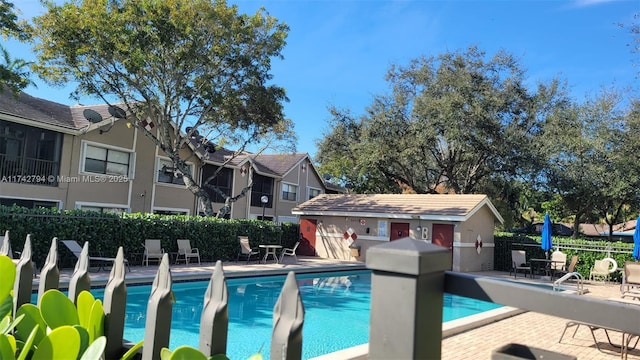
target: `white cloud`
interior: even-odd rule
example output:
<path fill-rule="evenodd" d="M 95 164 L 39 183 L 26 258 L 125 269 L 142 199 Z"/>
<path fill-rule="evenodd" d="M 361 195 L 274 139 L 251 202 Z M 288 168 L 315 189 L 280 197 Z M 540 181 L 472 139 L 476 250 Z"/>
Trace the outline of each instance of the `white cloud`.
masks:
<path fill-rule="evenodd" d="M 596 6 L 602 4 L 618 1 L 620 0 L 575 0 L 574 2 L 574 6 L 577 7 L 583 7 Z"/>

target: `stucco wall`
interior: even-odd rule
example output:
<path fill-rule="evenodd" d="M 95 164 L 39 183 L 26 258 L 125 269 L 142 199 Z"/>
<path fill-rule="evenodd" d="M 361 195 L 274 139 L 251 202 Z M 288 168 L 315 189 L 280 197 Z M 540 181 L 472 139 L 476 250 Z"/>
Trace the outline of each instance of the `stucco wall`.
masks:
<path fill-rule="evenodd" d="M 365 261 L 367 250 L 372 247 L 389 241 L 390 222 L 405 222 L 410 224 L 410 236 L 419 240 L 420 234 L 415 230 L 418 225 L 424 226 L 428 226 L 427 222 L 410 219 L 396 219 L 376 218 L 354 217 L 332 216 L 301 216 L 304 218 L 317 220 L 316 243 L 316 253 L 321 257 L 349 260 L 358 260 Z M 353 244 L 360 247 L 360 256 L 354 257 L 349 246 L 353 239 L 353 234 L 357 235 Z M 349 236 L 345 240 L 345 232 Z"/>
<path fill-rule="evenodd" d="M 460 240 L 459 243 L 454 243 L 454 263 L 453 270 L 462 272 L 491 270 L 493 267 L 494 243 L 494 237 L 495 219 L 492 213 L 488 207 L 484 206 L 475 213 L 465 222 L 459 225 Z M 478 236 L 480 236 L 482 246 L 479 254 L 475 246 Z M 456 254 L 458 258 L 456 262 Z"/>
<path fill-rule="evenodd" d="M 432 242 L 432 227 L 434 223 L 454 225 L 454 236 L 452 266 L 452 270 L 466 272 L 488 270 L 492 269 L 494 246 L 493 236 L 495 225 L 495 218 L 489 207 L 485 206 L 475 212 L 464 224 L 450 221 L 437 221 L 410 219 L 367 218 L 357 217 L 335 216 L 301 216 L 301 218 L 316 220 L 317 224 L 315 247 L 318 257 L 366 261 L 366 251 L 374 246 L 382 244 L 389 241 L 390 222 L 408 223 L 410 228 L 409 234 L 411 238 L 422 240 L 422 233 L 416 230 L 418 226 L 428 229 L 428 237 L 425 241 Z M 351 243 L 350 239 L 345 239 L 345 233 L 351 237 L 355 233 L 357 238 L 353 244 L 360 247 L 360 256 L 354 257 L 349 247 Z M 482 247 L 479 255 L 475 246 L 478 235 L 482 241 Z M 378 226 L 382 222 L 386 222 L 386 234 L 381 234 L 385 227 Z"/>
<path fill-rule="evenodd" d="M 295 167 L 285 175 L 281 181 L 276 181 L 275 193 L 276 200 L 275 204 L 276 208 L 276 213 L 287 218 L 296 217 L 290 213 L 293 208 L 309 199 L 309 187 L 310 187 L 322 190 L 323 188 L 322 183 L 316 172 L 312 170 L 312 167 L 308 159 L 305 158 L 301 164 Z M 283 183 L 289 184 L 297 186 L 297 197 L 296 201 L 282 200 L 282 187 Z"/>
<path fill-rule="evenodd" d="M 135 152 L 135 134 L 133 130 L 126 127 L 126 121 L 116 121 L 109 131 L 100 134 L 100 130 L 95 130 L 83 135 L 74 137 L 72 146 L 62 151 L 71 150 L 71 157 L 69 165 L 69 175 L 79 180 L 66 184 L 68 191 L 65 209 L 73 209 L 83 205 L 91 205 L 109 207 L 130 207 L 129 197 L 131 184 L 130 180 L 124 180 L 128 177 L 101 177 L 94 174 L 81 171 L 83 148 L 86 144 L 129 152 Z M 98 182 L 98 179 L 104 179 L 104 182 Z M 106 125 L 104 131 L 110 128 Z M 135 170 L 131 173 L 135 176 Z M 84 179 L 94 179 L 89 181 Z"/>

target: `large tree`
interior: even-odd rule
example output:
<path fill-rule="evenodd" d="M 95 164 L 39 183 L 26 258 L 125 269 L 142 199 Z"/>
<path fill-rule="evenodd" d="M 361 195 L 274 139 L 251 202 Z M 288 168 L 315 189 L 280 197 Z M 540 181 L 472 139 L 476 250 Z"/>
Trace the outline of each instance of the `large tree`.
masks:
<path fill-rule="evenodd" d="M 0 92 L 2 92 L 7 88 L 12 92 L 17 93 L 31 84 L 29 67 L 30 63 L 24 60 L 12 58 L 8 50 L 0 44 Z M 20 41 L 25 41 L 29 39 L 28 25 L 23 21 L 18 20 L 16 12 L 12 3 L 5 0 L 0 0 L 0 35 L 5 40 L 11 37 L 15 38 Z"/>
<path fill-rule="evenodd" d="M 38 41 L 35 47 L 39 62 L 37 69 L 41 75 L 54 84 L 65 84 L 70 80 L 78 83 L 75 95 L 94 95 L 108 104 L 118 103 L 126 112 L 127 120 L 153 142 L 172 160 L 175 171 L 181 173 L 188 189 L 201 199 L 206 215 L 215 214 L 210 196 L 206 190 L 209 178 L 200 183 L 196 182 L 182 150 L 194 139 L 200 144 L 233 146 L 241 151 L 246 145 L 292 139 L 291 122 L 283 117 L 283 102 L 287 100 L 284 89 L 270 83 L 271 59 L 280 58 L 289 27 L 268 15 L 263 8 L 253 15 L 239 14 L 236 6 L 229 6 L 221 0 L 74 0 L 61 5 L 51 1 L 46 1 L 47 13 L 34 19 L 34 35 Z M 144 121 L 152 121 L 156 127 L 151 131 L 145 128 Z M 232 202 L 248 190 L 243 189 L 239 195 L 226 197 Z"/>
<path fill-rule="evenodd" d="M 564 205 L 574 216 L 574 237 L 578 236 L 581 220 L 594 221 L 593 213 L 608 224 L 610 235 L 614 224 L 625 220 L 622 215 L 628 208 L 638 206 L 638 189 L 640 185 L 640 165 L 634 158 L 639 148 L 637 105 L 629 110 L 625 110 L 627 102 L 619 91 L 611 90 L 604 90 L 597 95 L 587 99 L 581 104 L 576 103 L 555 116 L 550 117 L 545 129 L 547 164 L 543 172 L 549 190 L 559 195 Z M 637 99 L 630 99 L 630 104 L 638 104 Z"/>
<path fill-rule="evenodd" d="M 524 71 L 515 57 L 501 51 L 490 57 L 476 47 L 470 47 L 465 51 L 449 52 L 433 57 L 422 57 L 414 60 L 407 66 L 394 65 L 387 74 L 391 89 L 390 94 L 376 96 L 364 115 L 359 119 L 349 118 L 348 122 L 357 125 L 358 132 L 343 134 L 345 127 L 335 126 L 320 143 L 318 159 L 324 172 L 333 158 L 349 158 L 354 164 L 345 169 L 330 168 L 336 178 L 346 177 L 334 171 L 348 172 L 348 179 L 357 178 L 370 189 L 388 189 L 397 192 L 435 193 L 439 192 L 470 193 L 481 191 L 492 176 L 512 177 L 530 174 L 528 170 L 539 165 L 537 137 L 547 114 L 564 99 L 563 87 L 555 80 L 548 84 L 541 84 L 533 90 L 528 89 Z M 334 123 L 341 123 L 342 114 L 333 112 Z M 337 138 L 341 139 L 341 147 L 331 144 Z M 362 169 L 373 170 L 366 173 Z"/>

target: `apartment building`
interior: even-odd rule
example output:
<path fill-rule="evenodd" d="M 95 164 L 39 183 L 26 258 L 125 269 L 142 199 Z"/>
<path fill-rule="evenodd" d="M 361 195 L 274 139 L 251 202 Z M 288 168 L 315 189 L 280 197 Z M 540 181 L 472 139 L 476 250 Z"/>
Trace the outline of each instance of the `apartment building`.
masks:
<path fill-rule="evenodd" d="M 202 213 L 202 207 L 197 198 L 185 187 L 180 174 L 173 171 L 170 160 L 145 134 L 126 122 L 126 114 L 120 113 L 119 108 L 105 105 L 69 106 L 30 96 L 24 92 L 16 96 L 6 91 L 0 94 L 0 205 L 16 204 L 27 207 L 55 207 L 61 209 L 80 209 L 107 212 L 134 212 L 195 215 Z M 325 183 L 313 165 L 308 154 L 256 154 L 244 153 L 233 158 L 231 150 L 192 146 L 183 149 L 195 180 L 208 179 L 228 196 L 235 196 L 250 185 L 246 195 L 231 204 L 229 218 L 264 218 L 279 222 L 297 222 L 297 217 L 291 214 L 291 209 L 301 203 L 322 193 L 335 192 L 335 187 Z M 214 210 L 218 211 L 225 203 L 225 198 L 218 193 L 208 190 L 214 201 Z M 223 167 L 216 177 L 211 177 L 219 167 Z"/>

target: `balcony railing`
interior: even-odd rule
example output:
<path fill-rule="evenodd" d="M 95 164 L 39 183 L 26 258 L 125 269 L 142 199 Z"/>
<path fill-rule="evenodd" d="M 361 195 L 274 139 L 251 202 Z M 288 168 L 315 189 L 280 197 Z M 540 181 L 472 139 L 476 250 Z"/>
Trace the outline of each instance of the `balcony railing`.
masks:
<path fill-rule="evenodd" d="M 38 185 L 57 186 L 58 164 L 56 161 L 46 160 L 21 156 L 16 156 L 0 154 L 0 178 L 3 182 L 16 183 L 26 183 Z"/>
<path fill-rule="evenodd" d="M 372 270 L 370 330 L 368 354 L 354 355 L 359 358 L 378 359 L 440 359 L 441 355 L 443 300 L 445 292 L 519 308 L 620 331 L 627 334 L 640 334 L 640 306 L 553 291 L 485 277 L 446 271 L 450 266 L 450 254 L 447 249 L 418 240 L 406 238 L 371 248 L 367 254 L 367 267 Z M 301 359 L 302 353 L 304 314 L 300 293 L 293 273 L 289 273 L 275 307 L 270 357 L 274 359 Z M 141 359 L 157 359 L 161 348 L 169 346 L 170 321 L 172 309 L 171 292 L 172 282 L 168 258 L 166 254 L 159 267 L 153 286 L 146 315 L 145 341 Z M 206 355 L 226 353 L 228 320 L 227 289 L 221 262 L 217 262 L 203 301 L 203 310 L 200 320 L 200 350 Z M 117 358 L 124 352 L 123 332 L 126 298 L 124 251 L 120 248 L 105 291 L 104 312 L 109 318 L 109 331 L 104 331 L 107 338 L 106 358 Z M 17 267 L 15 292 L 17 306 L 30 301 L 33 278 L 30 238 L 28 237 Z M 47 290 L 58 286 L 57 245 L 54 237 L 47 260 L 41 271 L 38 298 Z M 88 247 L 78 261 L 69 286 L 69 298 L 74 300 L 79 292 L 91 288 L 88 272 Z"/>

